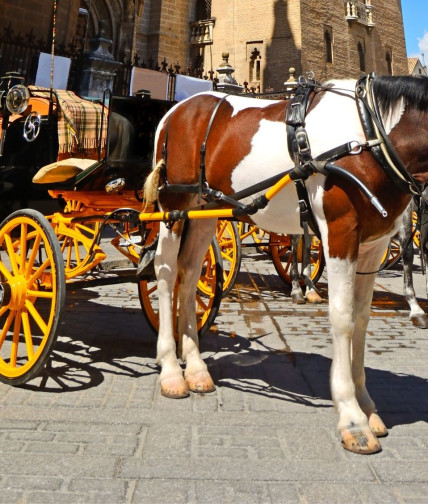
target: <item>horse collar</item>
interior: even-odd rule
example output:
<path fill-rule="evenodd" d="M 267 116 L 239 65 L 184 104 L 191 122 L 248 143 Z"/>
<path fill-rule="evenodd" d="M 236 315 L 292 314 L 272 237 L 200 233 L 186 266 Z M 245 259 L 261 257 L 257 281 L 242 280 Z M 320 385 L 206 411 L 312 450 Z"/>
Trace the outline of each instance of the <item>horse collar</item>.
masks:
<path fill-rule="evenodd" d="M 376 142 L 370 148 L 373 155 L 378 163 L 393 182 L 404 192 L 415 195 L 420 195 L 423 189 L 422 185 L 418 183 L 406 169 L 390 140 L 383 126 L 381 117 L 374 94 L 373 87 L 373 83 L 375 76 L 373 73 L 363 77 L 357 82 L 355 92 L 360 118 L 366 138 L 368 142 Z"/>

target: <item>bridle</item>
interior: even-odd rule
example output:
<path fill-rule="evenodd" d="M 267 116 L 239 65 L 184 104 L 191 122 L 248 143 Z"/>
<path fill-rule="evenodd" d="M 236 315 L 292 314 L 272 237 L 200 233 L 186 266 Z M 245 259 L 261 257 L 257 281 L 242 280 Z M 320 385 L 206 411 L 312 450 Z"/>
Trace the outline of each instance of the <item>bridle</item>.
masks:
<path fill-rule="evenodd" d="M 384 128 L 376 99 L 374 95 L 373 84 L 375 77 L 374 73 L 361 78 L 356 85 L 355 92 L 356 100 L 361 121 L 367 140 L 372 141 L 379 140 L 378 144 L 373 146 L 371 149 L 372 154 L 387 175 L 400 190 L 412 195 L 416 195 L 421 197 L 424 186 L 417 181 L 406 169 L 402 161 L 391 142 Z"/>

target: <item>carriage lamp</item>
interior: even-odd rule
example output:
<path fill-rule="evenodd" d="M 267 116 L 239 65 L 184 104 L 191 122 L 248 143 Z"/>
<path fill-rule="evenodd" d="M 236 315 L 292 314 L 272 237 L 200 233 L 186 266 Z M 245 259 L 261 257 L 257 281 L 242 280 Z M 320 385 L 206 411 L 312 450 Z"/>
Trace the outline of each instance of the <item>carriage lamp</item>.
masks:
<path fill-rule="evenodd" d="M 6 133 L 10 115 L 16 113 L 21 113 L 28 107 L 29 99 L 29 92 L 27 87 L 22 84 L 23 78 L 18 74 L 14 72 L 10 72 L 0 78 L 0 112 L 2 116 L 2 124 L 0 136 L 0 156 L 3 156 Z"/>
<path fill-rule="evenodd" d="M 23 85 L 19 84 L 12 87 L 8 92 L 6 96 L 5 104 L 7 108 L 11 114 L 19 114 L 25 111 L 28 106 L 29 98 L 29 92 L 27 87 Z"/>
<path fill-rule="evenodd" d="M 9 113 L 13 113 L 15 112 L 8 109 L 7 105 L 7 101 L 10 90 L 15 87 L 19 86 L 19 88 L 24 87 L 28 94 L 28 90 L 23 86 L 24 78 L 17 72 L 8 72 L 0 78 L 0 112 L 4 115 L 9 115 Z"/>

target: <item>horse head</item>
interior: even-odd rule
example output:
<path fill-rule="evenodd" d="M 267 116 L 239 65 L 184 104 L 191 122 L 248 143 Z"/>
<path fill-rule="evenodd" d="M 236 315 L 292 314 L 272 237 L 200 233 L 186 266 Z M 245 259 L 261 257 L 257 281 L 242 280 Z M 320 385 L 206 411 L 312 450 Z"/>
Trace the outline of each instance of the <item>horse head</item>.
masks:
<path fill-rule="evenodd" d="M 428 184 L 428 78 L 407 76 L 399 77 L 385 76 L 374 79 L 373 86 L 373 91 L 385 130 L 394 146 L 403 164 L 414 179 L 423 184 Z"/>

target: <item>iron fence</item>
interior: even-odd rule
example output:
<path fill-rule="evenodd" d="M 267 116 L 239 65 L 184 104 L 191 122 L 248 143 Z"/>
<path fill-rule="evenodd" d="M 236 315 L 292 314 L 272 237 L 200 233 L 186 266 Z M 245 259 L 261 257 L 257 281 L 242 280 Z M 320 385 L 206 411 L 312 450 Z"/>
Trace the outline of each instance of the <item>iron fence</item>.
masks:
<path fill-rule="evenodd" d="M 23 76 L 26 85 L 30 85 L 35 83 L 40 53 L 51 53 L 51 42 L 37 38 L 32 29 L 25 35 L 15 34 L 10 24 L 0 32 L 0 77 L 10 71 L 18 72 Z M 132 60 L 122 55 L 118 58 L 122 64 L 115 76 L 112 93 L 116 95 L 125 96 L 129 94 L 131 76 L 133 67 L 145 68 L 169 74 L 173 81 L 176 74 L 186 75 L 200 78 L 213 80 L 215 84 L 214 72 L 205 72 L 202 67 L 194 67 L 190 65 L 183 67 L 178 64 L 171 64 L 164 58 L 160 63 L 151 58 L 146 61 L 135 55 Z M 59 45 L 55 46 L 55 55 L 70 58 L 71 62 L 67 89 L 78 91 L 83 65 L 83 53 L 81 48 L 76 45 L 70 44 L 69 46 Z"/>

